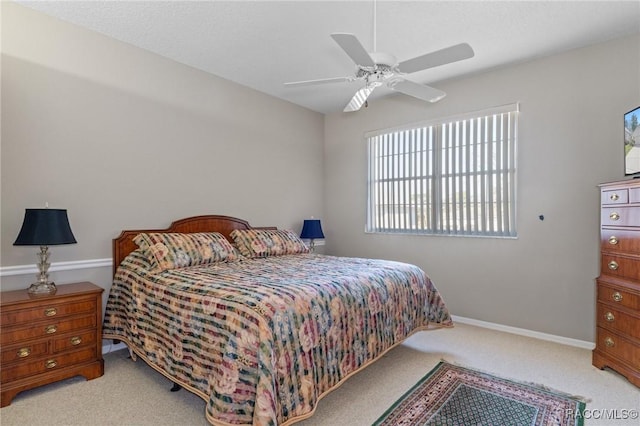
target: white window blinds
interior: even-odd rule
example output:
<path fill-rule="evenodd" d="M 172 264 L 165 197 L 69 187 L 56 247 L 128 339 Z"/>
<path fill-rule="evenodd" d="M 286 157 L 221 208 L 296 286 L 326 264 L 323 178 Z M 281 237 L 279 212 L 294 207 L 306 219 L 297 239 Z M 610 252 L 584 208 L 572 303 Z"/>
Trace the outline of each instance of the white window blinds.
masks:
<path fill-rule="evenodd" d="M 515 211 L 516 183 L 516 148 L 518 104 L 513 104 L 439 122 L 415 125 L 409 128 L 387 130 L 366 135 L 368 146 L 368 199 L 366 232 L 376 232 L 466 235 L 511 237 L 516 235 Z"/>

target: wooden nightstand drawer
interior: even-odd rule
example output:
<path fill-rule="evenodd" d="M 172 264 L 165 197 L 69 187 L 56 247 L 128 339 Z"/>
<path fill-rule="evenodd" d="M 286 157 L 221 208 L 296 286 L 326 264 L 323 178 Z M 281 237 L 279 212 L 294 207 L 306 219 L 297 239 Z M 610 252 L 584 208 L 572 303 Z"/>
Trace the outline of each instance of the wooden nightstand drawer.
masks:
<path fill-rule="evenodd" d="M 97 338 L 95 330 L 86 332 L 70 334 L 53 339 L 53 345 L 52 352 L 56 353 L 60 352 L 74 348 L 77 348 L 88 345 L 95 345 L 96 340 Z"/>
<path fill-rule="evenodd" d="M 638 339 L 640 343 L 640 318 L 634 316 L 622 311 L 614 309 L 610 306 L 598 302 L 597 311 L 597 325 L 628 336 L 628 337 Z"/>
<path fill-rule="evenodd" d="M 26 340 L 49 336 L 53 336 L 75 330 L 80 330 L 90 328 L 95 328 L 96 324 L 96 316 L 94 314 L 84 316 L 75 318 L 75 317 L 64 320 L 36 323 L 29 327 L 14 327 L 4 329 L 1 336 L 0 344 L 4 345 Z"/>
<path fill-rule="evenodd" d="M 89 347 L 75 352 L 57 355 L 53 355 L 31 361 L 18 362 L 9 367 L 4 367 L 0 374 L 2 382 L 15 380 L 34 375 L 52 371 L 94 359 L 96 358 L 96 347 Z"/>
<path fill-rule="evenodd" d="M 40 306 L 6 312 L 2 312 L 1 319 L 3 326 L 17 325 L 40 320 L 53 319 L 76 314 L 95 312 L 96 306 L 95 298 L 76 302 L 61 304 L 43 301 Z"/>
<path fill-rule="evenodd" d="M 1 357 L 3 369 L 5 364 L 15 361 L 27 359 L 31 359 L 48 354 L 48 341 L 38 341 L 36 342 L 27 342 L 21 345 L 3 348 Z"/>
<path fill-rule="evenodd" d="M 640 346 L 617 334 L 600 327 L 597 327 L 597 336 L 596 349 L 608 355 L 619 359 L 628 364 L 635 369 L 640 369 Z"/>

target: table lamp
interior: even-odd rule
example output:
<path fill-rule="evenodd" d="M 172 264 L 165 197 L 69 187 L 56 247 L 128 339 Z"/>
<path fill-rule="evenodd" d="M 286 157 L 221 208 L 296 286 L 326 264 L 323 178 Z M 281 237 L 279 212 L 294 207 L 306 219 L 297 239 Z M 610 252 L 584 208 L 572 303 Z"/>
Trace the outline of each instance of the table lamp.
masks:
<path fill-rule="evenodd" d="M 18 246 L 40 246 L 40 251 L 38 255 L 39 261 L 37 265 L 39 271 L 38 280 L 29 287 L 28 292 L 35 295 L 52 294 L 56 292 L 56 285 L 48 279 L 48 271 L 50 264 L 48 260 L 49 256 L 48 246 L 52 245 L 73 244 L 77 242 L 71 230 L 67 214 L 67 210 L 59 209 L 26 209 L 23 224 L 18 236 L 13 245 Z"/>
<path fill-rule="evenodd" d="M 311 252 L 314 252 L 315 248 L 314 239 L 324 239 L 325 237 L 322 230 L 321 223 L 319 219 L 308 219 L 303 221 L 303 228 L 301 232 L 300 239 L 309 239 L 310 241 L 309 247 Z"/>

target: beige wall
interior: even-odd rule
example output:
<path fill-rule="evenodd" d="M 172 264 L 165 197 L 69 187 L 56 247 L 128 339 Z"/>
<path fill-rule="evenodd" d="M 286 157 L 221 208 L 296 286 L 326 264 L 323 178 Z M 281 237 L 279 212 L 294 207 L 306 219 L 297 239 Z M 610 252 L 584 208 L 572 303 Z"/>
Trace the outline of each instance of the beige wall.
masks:
<path fill-rule="evenodd" d="M 52 247 L 52 262 L 111 258 L 111 240 L 123 229 L 166 227 L 174 219 L 203 214 L 221 214 L 240 217 L 257 226 L 271 225 L 300 231 L 304 217 L 322 217 L 323 199 L 323 116 L 106 37 L 57 20 L 15 4 L 2 2 L 1 263 L 2 267 L 35 264 L 37 247 L 12 247 L 22 222 L 25 207 L 66 208 L 78 245 Z M 107 267 L 51 273 L 58 283 L 89 279 L 108 289 L 111 269 Z M 2 290 L 26 287 L 34 278 L 32 274 L 2 277 Z"/>
<path fill-rule="evenodd" d="M 594 341 L 594 278 L 598 275 L 599 203 L 598 182 L 622 179 L 623 113 L 640 104 L 640 38 L 636 36 L 589 47 L 459 80 L 436 84 L 449 95 L 437 104 L 425 104 L 404 96 L 369 102 L 369 107 L 355 114 L 334 114 L 327 117 L 325 123 L 325 217 L 328 252 L 340 255 L 389 258 L 418 264 L 431 276 L 455 315 L 587 341 Z M 521 112 L 519 123 L 517 205 L 518 239 L 381 235 L 365 234 L 366 168 L 366 147 L 362 135 L 368 131 L 457 114 L 520 101 Z"/>

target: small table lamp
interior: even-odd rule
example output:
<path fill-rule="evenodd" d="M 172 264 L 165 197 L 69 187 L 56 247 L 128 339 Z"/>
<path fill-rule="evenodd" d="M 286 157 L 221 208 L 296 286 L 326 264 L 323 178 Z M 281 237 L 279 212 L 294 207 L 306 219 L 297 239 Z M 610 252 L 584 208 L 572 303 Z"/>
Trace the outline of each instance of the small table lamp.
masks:
<path fill-rule="evenodd" d="M 48 271 L 50 264 L 48 261 L 49 256 L 48 245 L 74 244 L 76 241 L 70 227 L 67 214 L 67 210 L 46 208 L 44 209 L 26 209 L 23 224 L 18 236 L 13 245 L 18 246 L 40 246 L 39 259 L 37 265 L 39 272 L 38 276 L 38 281 L 29 287 L 28 292 L 32 294 L 52 294 L 56 292 L 56 285 L 48 280 Z"/>
<path fill-rule="evenodd" d="M 303 221 L 303 228 L 301 232 L 300 239 L 309 239 L 310 241 L 309 247 L 311 252 L 314 252 L 315 248 L 314 239 L 324 239 L 325 237 L 322 230 L 321 223 L 319 219 L 308 219 Z"/>

